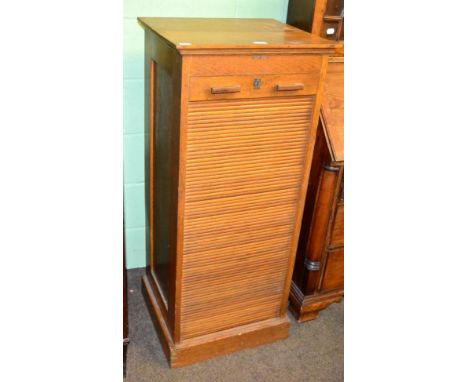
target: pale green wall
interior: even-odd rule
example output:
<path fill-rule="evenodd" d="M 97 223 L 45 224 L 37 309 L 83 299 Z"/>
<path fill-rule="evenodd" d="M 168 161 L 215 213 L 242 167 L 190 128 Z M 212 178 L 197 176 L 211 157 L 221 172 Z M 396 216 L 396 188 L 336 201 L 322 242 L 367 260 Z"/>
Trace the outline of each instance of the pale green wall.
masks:
<path fill-rule="evenodd" d="M 286 18 L 288 0 L 124 0 L 124 183 L 126 236 L 127 268 L 145 267 L 145 222 L 144 199 L 144 143 L 143 139 L 144 125 L 143 76 L 144 36 L 143 29 L 138 24 L 136 18 L 140 16 L 167 17 L 207 17 L 272 18 L 284 22 Z"/>

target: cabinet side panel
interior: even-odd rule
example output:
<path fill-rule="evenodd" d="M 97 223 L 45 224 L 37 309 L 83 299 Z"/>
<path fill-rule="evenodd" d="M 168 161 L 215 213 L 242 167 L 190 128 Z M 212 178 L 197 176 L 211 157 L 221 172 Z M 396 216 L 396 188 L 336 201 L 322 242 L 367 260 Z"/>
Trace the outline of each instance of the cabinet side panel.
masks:
<path fill-rule="evenodd" d="M 280 316 L 299 204 L 311 131 L 311 123 L 315 107 L 315 96 L 240 100 L 190 102 L 188 108 L 183 240 L 184 248 L 181 299 L 181 338 L 186 339 L 258 321 Z"/>
<path fill-rule="evenodd" d="M 160 297 L 166 308 L 165 315 L 168 327 L 173 330 L 174 303 L 175 295 L 174 291 L 176 254 L 177 201 L 179 149 L 180 95 L 180 81 L 181 59 L 179 54 L 153 33 L 146 31 L 146 66 L 148 74 L 145 83 L 146 93 L 146 128 L 145 132 L 146 146 L 146 199 L 148 226 L 148 256 L 151 276 L 154 280 Z"/>

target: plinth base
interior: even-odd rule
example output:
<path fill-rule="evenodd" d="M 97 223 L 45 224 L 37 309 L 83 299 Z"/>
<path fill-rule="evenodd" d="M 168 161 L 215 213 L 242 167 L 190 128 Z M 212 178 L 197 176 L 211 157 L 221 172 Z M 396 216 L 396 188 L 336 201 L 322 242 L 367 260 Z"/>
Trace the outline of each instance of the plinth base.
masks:
<path fill-rule="evenodd" d="M 291 284 L 290 299 L 290 304 L 289 306 L 291 311 L 299 322 L 303 322 L 316 319 L 320 311 L 324 309 L 333 303 L 336 303 L 341 301 L 343 297 L 343 291 L 336 291 L 331 293 L 320 295 L 304 295 L 297 285 L 292 280 Z"/>
<path fill-rule="evenodd" d="M 161 307 L 157 299 L 151 283 L 146 274 L 142 279 L 142 290 L 164 351 L 171 367 L 179 367 L 245 349 L 250 348 L 284 339 L 288 337 L 290 322 L 286 315 L 281 318 L 275 318 L 249 324 L 185 340 L 175 344 L 168 328 L 162 314 Z"/>

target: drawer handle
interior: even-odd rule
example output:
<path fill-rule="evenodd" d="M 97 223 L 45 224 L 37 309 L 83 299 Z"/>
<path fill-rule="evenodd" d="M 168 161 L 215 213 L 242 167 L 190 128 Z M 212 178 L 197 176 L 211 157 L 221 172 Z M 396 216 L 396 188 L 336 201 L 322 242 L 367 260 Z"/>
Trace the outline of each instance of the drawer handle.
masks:
<path fill-rule="evenodd" d="M 300 83 L 296 83 L 294 84 L 283 85 L 277 84 L 276 86 L 276 90 L 279 91 L 288 91 L 303 90 L 304 88 L 304 84 Z"/>
<path fill-rule="evenodd" d="M 241 86 L 239 85 L 234 85 L 236 86 L 217 87 L 212 87 L 211 89 L 211 93 L 214 94 L 234 93 L 242 91 L 241 90 Z"/>

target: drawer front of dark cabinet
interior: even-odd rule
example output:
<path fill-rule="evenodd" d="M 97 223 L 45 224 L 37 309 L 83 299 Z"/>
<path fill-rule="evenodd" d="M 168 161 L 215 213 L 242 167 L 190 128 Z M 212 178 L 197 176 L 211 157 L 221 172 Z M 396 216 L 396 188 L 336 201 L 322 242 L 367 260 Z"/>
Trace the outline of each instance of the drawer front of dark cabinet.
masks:
<path fill-rule="evenodd" d="M 340 245 L 344 245 L 344 205 L 343 203 L 339 203 L 337 207 L 335 218 L 333 223 L 333 227 L 331 235 L 330 245 L 335 246 Z"/>
<path fill-rule="evenodd" d="M 328 251 L 326 266 L 322 283 L 321 291 L 323 292 L 335 290 L 339 290 L 344 288 L 344 247 L 339 249 Z"/>

